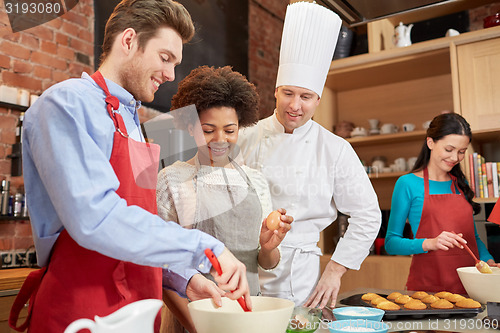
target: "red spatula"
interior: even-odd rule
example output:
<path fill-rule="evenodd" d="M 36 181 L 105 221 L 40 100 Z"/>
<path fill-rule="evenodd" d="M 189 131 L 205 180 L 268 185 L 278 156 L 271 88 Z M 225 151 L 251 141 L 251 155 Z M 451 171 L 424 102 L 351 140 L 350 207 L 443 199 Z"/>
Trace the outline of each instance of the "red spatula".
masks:
<path fill-rule="evenodd" d="M 222 275 L 222 270 L 220 266 L 220 264 L 217 258 L 213 252 L 212 253 L 211 249 L 207 248 L 204 252 L 207 257 L 216 271 L 219 275 Z M 247 307 L 244 299 L 242 295 L 237 301 L 245 312 L 252 312 Z"/>
<path fill-rule="evenodd" d="M 477 258 L 471 250 L 466 244 L 463 244 L 464 247 L 474 259 L 476 263 L 476 265 L 475 265 L 479 272 L 487 274 L 491 274 L 492 272 L 492 271 L 488 264 L 485 262 L 478 259 Z"/>

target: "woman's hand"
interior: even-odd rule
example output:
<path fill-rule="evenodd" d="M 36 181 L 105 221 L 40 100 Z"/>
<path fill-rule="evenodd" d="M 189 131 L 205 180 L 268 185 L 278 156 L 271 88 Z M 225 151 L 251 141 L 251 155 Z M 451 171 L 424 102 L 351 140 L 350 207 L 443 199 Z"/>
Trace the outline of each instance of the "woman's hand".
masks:
<path fill-rule="evenodd" d="M 500 263 L 494 263 L 496 262 L 492 259 L 491 259 L 486 262 L 489 266 L 494 267 L 500 267 Z"/>
<path fill-rule="evenodd" d="M 293 221 L 293 217 L 286 215 L 286 210 L 282 208 L 278 209 L 278 210 L 281 215 L 280 218 L 280 227 L 276 230 L 273 231 L 268 228 L 266 224 L 266 219 L 263 220 L 261 230 L 260 237 L 260 241 L 261 251 L 271 251 L 277 247 L 281 243 L 284 238 L 286 234 L 291 228 L 291 224 Z"/>
<path fill-rule="evenodd" d="M 463 249 L 463 244 L 467 244 L 466 240 L 462 238 L 463 234 L 457 234 L 453 232 L 444 231 L 435 238 L 431 238 L 425 239 L 422 245 L 423 250 L 426 251 L 444 250 L 445 252 L 451 248 L 457 247 Z"/>

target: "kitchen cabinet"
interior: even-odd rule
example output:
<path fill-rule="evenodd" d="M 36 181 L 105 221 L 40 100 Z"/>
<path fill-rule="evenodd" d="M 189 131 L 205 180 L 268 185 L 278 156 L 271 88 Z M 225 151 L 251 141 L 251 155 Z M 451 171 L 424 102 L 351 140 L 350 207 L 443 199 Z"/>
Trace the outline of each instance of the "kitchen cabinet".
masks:
<path fill-rule="evenodd" d="M 424 122 L 430 120 L 443 111 L 450 110 L 463 115 L 471 124 L 474 136 L 478 136 L 484 142 L 497 136 L 500 131 L 500 98 L 497 92 L 500 86 L 495 78 L 500 76 L 500 27 L 494 27 L 450 37 L 446 37 L 414 44 L 408 47 L 385 50 L 336 60 L 332 62 L 320 104 L 314 116 L 315 120 L 329 130 L 333 130 L 333 126 L 341 121 L 349 121 L 360 127 L 370 128 L 368 119 L 378 119 L 381 124 L 392 123 L 400 127 L 405 123 L 412 123 L 416 125 L 416 130 L 412 132 L 401 132 L 394 134 L 382 134 L 348 139 L 360 158 L 369 165 L 375 156 L 385 156 L 389 165 L 397 158 L 402 157 L 406 159 L 418 155 L 425 138 Z M 392 191 L 397 178 L 404 173 L 371 174 L 372 183 L 378 196 L 381 209 L 390 209 Z"/>

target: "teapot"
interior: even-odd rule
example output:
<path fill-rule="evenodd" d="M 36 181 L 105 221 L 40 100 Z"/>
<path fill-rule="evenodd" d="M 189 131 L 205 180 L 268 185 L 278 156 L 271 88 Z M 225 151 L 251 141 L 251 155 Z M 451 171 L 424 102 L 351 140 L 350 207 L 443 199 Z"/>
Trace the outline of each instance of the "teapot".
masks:
<path fill-rule="evenodd" d="M 64 333 L 76 333 L 83 329 L 88 329 L 93 333 L 153 333 L 154 329 L 154 322 L 159 310 L 162 306 L 163 302 L 157 299 L 145 299 L 128 304 L 105 317 L 95 316 L 94 320 L 84 318 L 73 321 L 65 330 Z"/>
<path fill-rule="evenodd" d="M 401 21 L 398 26 L 395 27 L 394 44 L 398 47 L 403 47 L 408 46 L 412 44 L 410 35 L 413 24 L 408 25 L 410 26 L 405 26 Z"/>

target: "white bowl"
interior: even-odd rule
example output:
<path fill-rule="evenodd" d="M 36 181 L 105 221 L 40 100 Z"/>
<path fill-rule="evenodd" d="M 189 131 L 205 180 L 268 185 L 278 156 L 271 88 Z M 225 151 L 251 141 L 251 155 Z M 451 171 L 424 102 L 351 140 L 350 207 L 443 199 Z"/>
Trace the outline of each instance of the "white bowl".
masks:
<path fill-rule="evenodd" d="M 188 304 L 188 308 L 198 333 L 271 333 L 284 332 L 286 330 L 294 308 L 294 302 L 284 299 L 270 297 L 256 296 L 252 296 L 252 312 L 244 312 L 237 302 L 226 298 L 222 298 L 222 307 L 217 308 L 211 299 L 206 299 L 192 302 Z"/>
<path fill-rule="evenodd" d="M 469 296 L 485 305 L 488 301 L 493 302 L 500 302 L 500 268 L 496 267 L 491 267 L 493 274 L 488 274 L 480 273 L 475 266 L 471 267 L 466 267 L 456 268 L 461 281 Z"/>
<path fill-rule="evenodd" d="M 385 313 L 385 311 L 377 308 L 349 306 L 350 307 L 340 307 L 333 309 L 333 313 L 337 321 L 338 320 L 363 319 L 375 321 L 381 321 Z"/>

